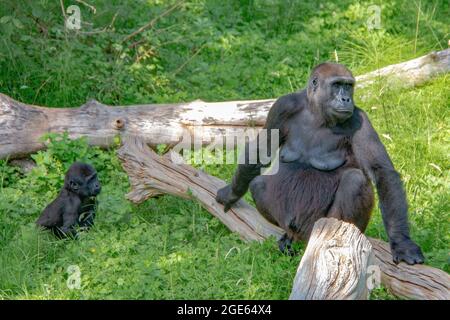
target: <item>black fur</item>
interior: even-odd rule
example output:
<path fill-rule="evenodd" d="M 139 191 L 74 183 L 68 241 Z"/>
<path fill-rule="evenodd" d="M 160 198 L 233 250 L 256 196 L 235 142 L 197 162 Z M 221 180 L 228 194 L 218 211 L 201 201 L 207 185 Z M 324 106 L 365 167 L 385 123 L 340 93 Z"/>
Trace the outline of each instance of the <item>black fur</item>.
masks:
<path fill-rule="evenodd" d="M 37 221 L 36 224 L 46 229 L 52 230 L 55 235 L 60 238 L 73 237 L 77 236 L 77 229 L 86 230 L 93 226 L 95 217 L 96 207 L 96 196 L 100 193 L 101 188 L 96 171 L 93 167 L 87 164 L 76 162 L 69 169 L 66 174 L 64 185 L 57 198 L 46 207 Z"/>
<path fill-rule="evenodd" d="M 424 258 L 419 247 L 410 239 L 407 214 L 407 201 L 401 180 L 376 132 L 365 113 L 354 105 L 353 100 L 354 79 L 350 71 L 340 64 L 324 63 L 314 68 L 306 89 L 279 98 L 274 104 L 269 112 L 264 129 L 280 129 L 280 156 L 279 171 L 274 175 L 260 175 L 262 163 L 239 165 L 231 184 L 219 190 L 215 200 L 223 204 L 226 211 L 250 189 L 258 210 L 270 221 L 280 226 L 287 232 L 280 243 L 280 249 L 289 251 L 290 242 L 308 239 L 314 223 L 321 217 L 333 217 L 353 223 L 364 231 L 369 221 L 374 199 L 371 179 L 377 187 L 384 224 L 389 237 L 394 262 L 404 261 L 409 264 L 422 263 Z"/>

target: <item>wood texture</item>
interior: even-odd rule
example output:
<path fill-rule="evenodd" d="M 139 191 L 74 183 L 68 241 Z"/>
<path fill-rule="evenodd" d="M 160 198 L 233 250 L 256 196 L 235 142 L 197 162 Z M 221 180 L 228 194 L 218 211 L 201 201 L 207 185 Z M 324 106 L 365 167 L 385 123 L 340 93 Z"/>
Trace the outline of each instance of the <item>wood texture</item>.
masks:
<path fill-rule="evenodd" d="M 112 107 L 93 100 L 78 108 L 48 108 L 20 103 L 0 93 L 0 158 L 19 158 L 45 148 L 45 143 L 39 140 L 43 134 L 50 132 L 60 133 L 67 131 L 71 138 L 86 136 L 90 144 L 105 147 L 111 145 L 116 135 L 125 136 L 135 135 L 143 138 L 146 143 L 152 146 L 159 144 L 173 145 L 181 141 L 182 137 L 197 130 L 196 136 L 203 145 L 210 144 L 217 135 L 232 135 L 236 131 L 251 127 L 260 128 L 264 125 L 266 116 L 275 99 L 247 101 L 205 102 L 199 100 L 188 103 L 170 104 L 154 104 Z M 403 63 L 383 68 L 365 75 L 356 77 L 358 87 L 368 86 L 381 79 L 383 84 L 389 83 L 384 78 L 406 85 L 417 85 L 439 74 L 450 72 L 450 48 Z"/>
<path fill-rule="evenodd" d="M 289 300 L 367 300 L 369 293 L 367 284 L 368 272 L 368 267 L 373 263 L 372 246 L 369 241 L 355 225 L 332 218 L 322 218 L 315 223 L 311 236 L 298 268 Z"/>
<path fill-rule="evenodd" d="M 161 144 L 173 145 L 181 141 L 184 136 L 189 136 L 194 130 L 198 130 L 195 135 L 203 146 L 213 141 L 214 137 L 225 134 L 233 135 L 236 130 L 257 126 L 262 128 L 266 115 L 274 100 L 248 101 L 233 101 L 221 103 L 208 103 L 201 101 L 196 101 L 182 104 L 121 106 L 113 107 L 105 105 L 93 100 L 78 108 L 48 108 L 23 104 L 0 93 L 0 158 L 19 158 L 45 148 L 45 144 L 40 139 L 45 133 L 52 132 L 61 133 L 67 131 L 71 138 L 86 137 L 91 145 L 106 147 L 112 144 L 115 136 L 139 136 L 150 146 Z"/>
<path fill-rule="evenodd" d="M 450 49 L 446 49 L 438 52 L 432 52 L 424 56 L 405 62 L 388 66 L 360 76 L 356 77 L 356 80 L 360 88 L 369 86 L 373 84 L 377 81 L 381 81 L 384 86 L 390 86 L 392 85 L 404 87 L 411 87 L 419 85 L 427 81 L 431 78 L 438 75 L 450 72 Z"/>
<path fill-rule="evenodd" d="M 122 161 L 123 167 L 130 177 L 131 191 L 127 196 L 132 202 L 139 203 L 149 198 L 163 194 L 169 194 L 198 201 L 202 206 L 216 217 L 232 231 L 238 233 L 243 239 L 261 241 L 270 236 L 281 237 L 282 233 L 281 229 L 271 224 L 249 205 L 242 200 L 226 213 L 223 210 L 223 206 L 215 201 L 217 190 L 225 185 L 225 182 L 185 164 L 174 164 L 171 158 L 179 156 L 171 152 L 162 157 L 146 146 L 143 140 L 133 137 L 127 137 L 118 152 L 118 156 Z"/>
<path fill-rule="evenodd" d="M 254 240 L 261 241 L 271 235 L 278 239 L 282 236 L 283 232 L 280 228 L 271 224 L 258 213 L 256 209 L 249 205 L 242 199 L 227 213 L 223 213 L 223 206 L 215 201 L 214 197 L 218 189 L 226 184 L 223 181 L 185 164 L 178 164 L 178 160 L 174 163 L 171 153 L 161 157 L 145 145 L 145 141 L 135 137 L 129 137 L 123 140 L 123 144 L 118 153 L 124 168 L 130 177 L 131 191 L 127 197 L 135 203 L 139 203 L 157 195 L 170 194 L 197 201 L 208 211 L 216 217 L 232 231 L 237 233 L 245 240 Z M 450 275 L 443 271 L 426 265 L 418 265 L 410 266 L 404 263 L 393 264 L 388 244 L 380 240 L 369 238 L 374 255 L 374 264 L 380 267 L 381 275 L 381 283 L 395 295 L 399 297 L 413 299 L 450 299 Z M 359 247 L 366 248 L 365 243 Z M 174 155 L 174 159 L 178 156 Z"/>
<path fill-rule="evenodd" d="M 376 265 L 380 266 L 381 270 L 381 283 L 385 285 L 392 293 L 398 297 L 409 299 L 426 300 L 450 300 L 450 275 L 444 271 L 425 265 L 410 265 L 403 263 L 396 265 L 392 260 L 389 245 L 385 242 L 378 239 L 369 238 L 372 245 Z"/>

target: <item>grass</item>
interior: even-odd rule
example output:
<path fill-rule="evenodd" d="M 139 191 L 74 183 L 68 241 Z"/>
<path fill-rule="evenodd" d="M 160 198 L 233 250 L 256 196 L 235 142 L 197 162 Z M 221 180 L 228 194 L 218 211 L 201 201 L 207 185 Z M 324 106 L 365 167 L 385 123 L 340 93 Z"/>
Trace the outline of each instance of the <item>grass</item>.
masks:
<path fill-rule="evenodd" d="M 171 1 L 90 1 L 97 9 L 95 15 L 80 3 L 84 33 L 108 26 L 116 15 L 112 29 L 94 34 L 65 32 L 59 2 L 40 1 L 6 2 L 0 9 L 0 91 L 24 102 L 56 107 L 81 105 L 91 98 L 113 105 L 174 102 L 202 99 L 212 101 L 271 98 L 302 88 L 313 65 L 332 58 L 335 49 L 341 61 L 358 74 L 444 48 L 448 37 L 448 4 L 444 1 L 420 2 L 392 1 L 388 3 L 343 1 L 315 3 L 296 1 L 248 0 L 244 1 L 190 0 L 157 22 L 154 27 L 125 42 L 124 38 L 172 5 Z M 32 155 L 38 166 L 27 175 L 0 159 L 0 298 L 9 299 L 172 299 L 284 299 L 288 297 L 300 257 L 287 257 L 278 252 L 275 241 L 271 239 L 261 244 L 243 242 L 196 203 L 168 196 L 134 205 L 126 201 L 125 195 L 129 189 L 128 179 L 115 155 L 115 146 L 109 150 L 90 149 L 84 140 L 71 141 L 66 137 L 49 136 L 52 142 L 47 151 Z M 356 95 L 358 105 L 366 110 L 404 181 L 409 201 L 412 236 L 423 248 L 428 264 L 449 272 L 450 217 L 449 198 L 449 75 L 443 75 L 417 88 L 409 89 L 383 88 L 382 82 Z M 44 207 L 54 198 L 62 184 L 64 171 L 76 159 L 88 160 L 97 168 L 103 185 L 95 228 L 77 241 L 58 241 L 45 232 L 38 232 L 33 224 Z M 382 11 L 381 29 L 369 31 L 365 25 L 370 4 L 380 4 Z M 367 231 L 367 235 L 386 239 L 378 206 Z M 235 166 L 204 166 L 205 171 L 229 181 Z M 77 265 L 81 273 L 81 290 L 69 290 L 66 282 L 74 277 L 67 272 L 70 265 Z M 392 295 L 382 287 L 372 294 L 372 299 L 393 299 Z"/>

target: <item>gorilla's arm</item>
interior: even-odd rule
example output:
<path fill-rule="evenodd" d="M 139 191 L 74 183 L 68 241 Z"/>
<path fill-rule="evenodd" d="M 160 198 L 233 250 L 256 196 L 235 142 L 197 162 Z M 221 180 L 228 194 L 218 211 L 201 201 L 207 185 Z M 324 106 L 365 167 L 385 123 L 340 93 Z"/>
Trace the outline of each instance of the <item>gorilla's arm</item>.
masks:
<path fill-rule="evenodd" d="M 68 197 L 65 204 L 63 214 L 63 222 L 62 226 L 59 230 L 66 236 L 75 236 L 76 232 L 75 227 L 77 223 L 78 219 L 78 213 L 81 202 L 77 197 Z"/>
<path fill-rule="evenodd" d="M 377 188 L 383 220 L 389 239 L 394 262 L 406 261 L 409 264 L 422 263 L 424 258 L 420 249 L 410 238 L 407 213 L 408 207 L 405 193 L 399 173 L 395 169 L 384 146 L 380 140 L 375 130 L 372 126 L 366 114 L 362 111 L 358 109 L 354 112 L 359 112 L 361 116 L 361 128 L 355 134 L 353 140 L 353 151 L 359 163 L 363 169 L 373 180 Z"/>
<path fill-rule="evenodd" d="M 95 197 L 91 197 L 84 199 L 81 204 L 81 206 L 79 210 L 78 223 L 79 227 L 86 230 L 93 226 L 96 213 L 97 203 L 97 201 Z"/>
<path fill-rule="evenodd" d="M 37 225 L 46 228 L 52 228 L 58 225 L 62 220 L 63 204 L 61 201 L 61 196 L 57 196 L 59 197 L 57 198 L 45 208 L 40 216 L 36 222 Z"/>
<path fill-rule="evenodd" d="M 218 191 L 216 198 L 218 202 L 224 205 L 224 212 L 228 211 L 232 205 L 240 199 L 247 191 L 250 183 L 256 176 L 260 175 L 261 169 L 271 164 L 264 165 L 260 162 L 259 155 L 259 136 L 258 134 L 257 155 L 257 164 L 249 164 L 248 143 L 246 144 L 245 153 L 245 159 L 244 164 L 239 164 L 231 183 Z M 279 129 L 279 146 L 283 145 L 286 139 L 286 134 L 284 126 L 285 122 L 294 114 L 298 112 L 301 100 L 306 99 L 306 92 L 289 94 L 279 98 L 274 104 L 269 111 L 265 125 L 263 129 L 267 129 L 267 144 L 268 156 L 273 159 L 274 155 L 271 152 L 271 129 Z"/>

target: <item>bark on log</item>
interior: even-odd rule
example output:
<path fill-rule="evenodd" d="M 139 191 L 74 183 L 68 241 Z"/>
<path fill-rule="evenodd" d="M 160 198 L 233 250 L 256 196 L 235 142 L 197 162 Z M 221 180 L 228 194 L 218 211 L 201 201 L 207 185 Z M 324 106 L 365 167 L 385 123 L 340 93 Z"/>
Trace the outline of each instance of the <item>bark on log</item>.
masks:
<path fill-rule="evenodd" d="M 72 138 L 86 136 L 91 144 L 103 147 L 111 145 L 116 135 L 137 135 L 142 137 L 146 143 L 152 146 L 159 144 L 173 145 L 179 142 L 185 134 L 191 133 L 194 129 L 201 129 L 201 133 L 197 135 L 203 144 L 209 144 L 216 136 L 225 132 L 230 134 L 248 127 L 262 127 L 268 111 L 275 99 L 247 101 L 213 102 L 194 101 L 189 103 L 110 107 L 93 100 L 78 108 L 47 108 L 24 104 L 0 93 L 0 158 L 19 158 L 45 148 L 45 144 L 39 138 L 44 134 L 50 132 L 60 133 L 67 131 Z M 381 77 L 396 79 L 400 78 L 402 83 L 409 85 L 416 85 L 436 75 L 450 71 L 450 48 L 414 60 L 388 67 L 357 77 L 357 85 L 362 87 L 371 84 Z"/>
<path fill-rule="evenodd" d="M 174 164 L 171 158 L 180 156 L 171 151 L 162 157 L 146 146 L 143 140 L 133 137 L 126 137 L 122 146 L 118 152 L 118 156 L 122 161 L 122 165 L 129 176 L 132 190 L 126 197 L 134 203 L 140 203 L 151 197 L 163 194 L 169 194 L 198 201 L 202 206 L 216 217 L 232 231 L 238 233 L 243 239 L 261 241 L 272 235 L 278 238 L 282 236 L 282 230 L 268 222 L 252 207 L 242 199 L 231 209 L 225 214 L 222 206 L 215 201 L 215 196 L 218 189 L 224 186 L 225 182 L 185 164 Z"/>
<path fill-rule="evenodd" d="M 422 84 L 431 78 L 437 75 L 450 72 L 450 49 L 440 51 L 431 53 L 421 57 L 406 62 L 388 66 L 360 76 L 356 77 L 356 82 L 358 83 L 358 87 L 363 88 L 371 85 L 377 81 L 383 81 L 383 85 L 398 85 L 402 87 L 411 87 Z"/>
<path fill-rule="evenodd" d="M 381 267 L 381 283 L 397 296 L 404 298 L 422 300 L 450 300 L 450 275 L 442 270 L 423 265 L 417 265 L 411 266 L 405 263 L 401 263 L 397 265 L 392 261 L 392 257 L 389 245 L 385 242 L 378 239 L 369 238 L 372 245 L 375 259 L 375 263 Z"/>
<path fill-rule="evenodd" d="M 373 264 L 372 246 L 369 241 L 355 225 L 332 218 L 322 218 L 315 223 L 308 245 L 303 255 L 294 280 L 290 300 L 367 300 L 369 295 L 368 278 L 368 267 Z"/>
<path fill-rule="evenodd" d="M 115 137 L 132 135 L 142 137 L 146 143 L 152 146 L 159 144 L 173 145 L 181 141 L 184 136 L 190 136 L 194 130 L 200 129 L 195 136 L 200 139 L 199 143 L 204 145 L 213 141 L 214 137 L 227 133 L 231 135 L 237 130 L 256 126 L 260 127 L 264 124 L 266 115 L 274 100 L 238 101 L 211 103 L 196 101 L 190 103 L 172 104 L 145 105 L 110 107 L 93 100 L 78 108 L 48 108 L 23 104 L 0 93 L 0 158 L 19 158 L 45 148 L 45 144 L 39 139 L 47 132 L 64 133 L 66 130 L 71 138 L 86 137 L 91 145 L 106 147 L 112 145 Z"/>
<path fill-rule="evenodd" d="M 138 138 L 132 137 L 127 137 L 118 152 L 124 168 L 130 177 L 131 191 L 127 198 L 136 203 L 140 203 L 151 197 L 162 194 L 170 194 L 199 201 L 204 208 L 216 217 L 232 231 L 238 233 L 243 239 L 260 241 L 270 236 L 275 236 L 278 240 L 284 232 L 280 228 L 271 224 L 258 213 L 254 208 L 241 199 L 228 213 L 223 213 L 223 206 L 216 202 L 214 198 L 218 189 L 226 184 L 223 181 L 185 164 L 175 164 L 170 154 L 161 157 L 145 145 L 145 142 Z M 380 240 L 369 238 L 374 252 L 374 264 L 379 266 L 381 271 L 381 283 L 391 291 L 395 296 L 411 299 L 450 299 L 450 275 L 443 271 L 426 265 L 418 265 L 410 266 L 404 263 L 396 265 L 392 262 L 392 258 L 388 244 Z"/>

